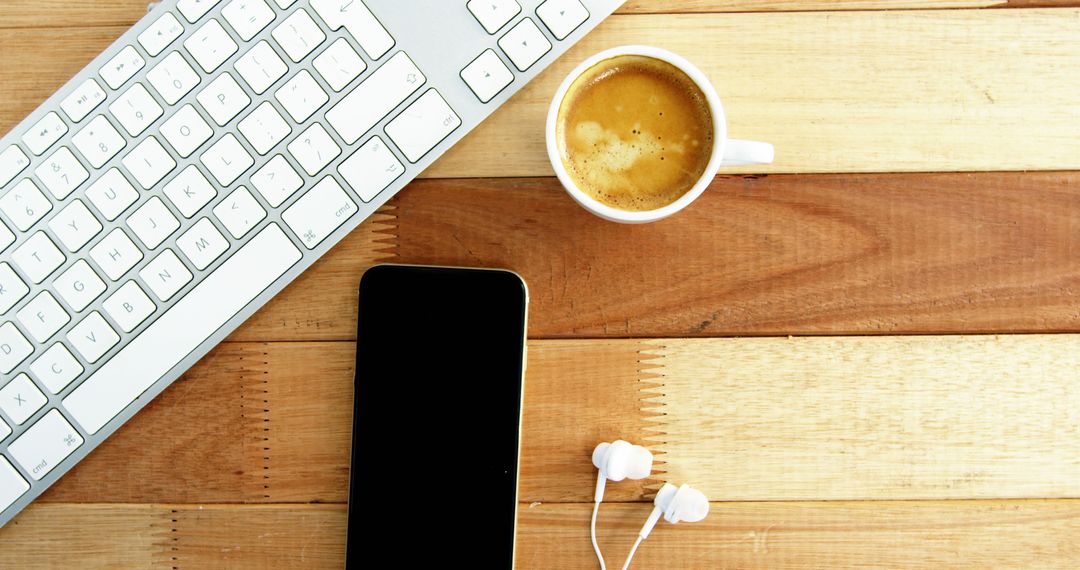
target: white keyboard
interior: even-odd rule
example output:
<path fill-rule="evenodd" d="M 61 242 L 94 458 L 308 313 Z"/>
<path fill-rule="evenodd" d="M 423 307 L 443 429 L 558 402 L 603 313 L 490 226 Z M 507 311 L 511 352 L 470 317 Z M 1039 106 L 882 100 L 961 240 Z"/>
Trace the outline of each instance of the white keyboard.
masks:
<path fill-rule="evenodd" d="M 0 521 L 3 525 L 395 193 L 622 3 L 616 0 L 171 0 L 163 2 L 0 141 Z"/>

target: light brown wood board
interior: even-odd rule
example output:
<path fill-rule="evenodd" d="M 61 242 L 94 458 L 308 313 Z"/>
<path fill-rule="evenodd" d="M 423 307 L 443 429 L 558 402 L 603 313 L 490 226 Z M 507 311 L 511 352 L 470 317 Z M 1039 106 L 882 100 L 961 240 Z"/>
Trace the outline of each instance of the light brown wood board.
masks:
<path fill-rule="evenodd" d="M 617 13 L 626 14 L 699 13 L 718 12 L 800 11 L 821 10 L 838 11 L 847 10 L 886 10 L 919 9 L 1067 7 L 1080 5 L 1076 0 L 765 0 L 628 0 Z M 99 0 L 92 2 L 69 2 L 62 0 L 8 0 L 0 4 L 0 28 L 33 28 L 132 25 L 145 15 L 148 2 L 144 0 Z"/>
<path fill-rule="evenodd" d="M 611 500 L 646 500 L 660 480 L 695 483 L 717 500 L 838 500 L 1080 497 L 1080 452 L 1073 436 L 1080 428 L 1080 396 L 1076 384 L 1080 338 L 1075 335 L 1018 335 L 1008 336 L 875 337 L 532 341 L 525 396 L 520 499 L 525 502 L 589 502 L 596 474 L 588 458 L 595 443 L 622 438 L 650 445 L 659 460 L 653 479 L 611 486 Z M 44 502 L 342 502 L 347 499 L 353 351 L 352 343 L 225 343 L 42 497 Z M 366 469 L 390 469 L 359 456 L 358 465 Z"/>
<path fill-rule="evenodd" d="M 423 175 L 436 178 L 538 176 L 552 175 L 544 144 L 544 118 L 553 92 L 571 68 L 592 52 L 628 42 L 656 45 L 681 53 L 701 67 L 718 87 L 732 137 L 765 140 L 777 145 L 777 161 L 771 166 L 737 169 L 742 172 L 858 172 L 1051 170 L 1080 169 L 1080 140 L 1072 129 L 1080 117 L 1080 107 L 1071 78 L 1080 77 L 1080 30 L 1074 25 L 1080 11 L 1068 9 L 813 12 L 614 16 L 548 69 Z M 0 67 L 0 132 L 11 128 L 123 31 L 117 27 L 83 28 L 0 29 L 0 49 L 9 62 L 36 61 L 34 66 L 11 64 Z M 468 59 L 446 64 L 466 66 Z"/>
<path fill-rule="evenodd" d="M 1075 537 L 1080 531 L 1080 505 L 1075 501 L 882 501 L 873 503 L 819 502 L 712 503 L 709 516 L 704 522 L 674 526 L 661 523 L 640 548 L 631 568 L 778 568 L 782 569 L 868 567 L 957 569 L 980 568 L 1028 568 L 1072 570 L 1080 553 Z M 0 530 L 5 564 L 15 568 L 71 568 L 75 553 L 80 570 L 139 570 L 343 568 L 346 519 L 345 505 L 169 505 L 35 504 L 16 525 Z M 590 504 L 521 504 L 519 511 L 518 569 L 596 569 L 588 534 Z M 598 524 L 599 541 L 611 568 L 621 564 L 649 510 L 645 504 L 604 504 Z M 431 502 L 429 518 L 444 513 L 451 518 L 455 507 L 450 501 Z"/>

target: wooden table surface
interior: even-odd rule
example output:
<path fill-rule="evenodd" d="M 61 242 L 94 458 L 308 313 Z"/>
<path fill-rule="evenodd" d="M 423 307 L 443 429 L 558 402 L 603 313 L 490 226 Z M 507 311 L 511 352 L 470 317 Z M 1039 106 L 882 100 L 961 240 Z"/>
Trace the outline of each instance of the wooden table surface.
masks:
<path fill-rule="evenodd" d="M 648 444 L 661 460 L 654 480 L 610 486 L 598 527 L 612 566 L 628 550 L 661 480 L 695 483 L 715 501 L 705 523 L 659 526 L 638 554 L 634 568 L 1080 567 L 1080 336 L 1080 148 L 1080 1 L 908 0 L 633 0 L 353 234 L 0 532 L 0 568 L 341 568 L 344 552 L 356 285 L 363 270 L 378 261 L 507 267 L 524 274 L 532 293 L 518 544 L 520 568 L 594 568 L 587 530 L 594 476 L 588 455 L 594 443 L 619 437 Z M 626 43 L 652 44 L 681 52 L 710 74 L 726 106 L 732 135 L 776 143 L 777 163 L 748 173 L 722 174 L 696 204 L 670 220 L 634 227 L 603 222 L 582 211 L 562 192 L 546 163 L 541 125 L 549 97 L 570 68 L 595 50 Z M 146 0 L 4 0 L 0 5 L 0 129 L 6 132 L 145 12 Z M 436 476 L 422 495 L 413 537 L 453 520 L 464 490 L 442 488 Z M 391 483 L 397 467 L 371 459 L 358 468 L 381 470 Z"/>

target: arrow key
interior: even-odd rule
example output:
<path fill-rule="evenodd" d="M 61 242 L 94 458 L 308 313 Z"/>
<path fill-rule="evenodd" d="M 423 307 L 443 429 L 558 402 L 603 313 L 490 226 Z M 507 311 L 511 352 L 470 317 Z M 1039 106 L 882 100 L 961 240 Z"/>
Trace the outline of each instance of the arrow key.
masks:
<path fill-rule="evenodd" d="M 559 40 L 563 40 L 568 36 L 589 18 L 589 13 L 579 0 L 547 0 L 537 8 L 537 14 L 555 37 Z"/>
<path fill-rule="evenodd" d="M 551 44 L 534 22 L 527 17 L 516 25 L 498 41 L 499 45 L 518 69 L 523 72 L 528 69 L 551 50 Z"/>
<path fill-rule="evenodd" d="M 460 74 L 462 78 L 482 103 L 487 103 L 506 87 L 513 82 L 514 78 L 512 73 L 493 50 L 488 49 L 462 70 Z"/>

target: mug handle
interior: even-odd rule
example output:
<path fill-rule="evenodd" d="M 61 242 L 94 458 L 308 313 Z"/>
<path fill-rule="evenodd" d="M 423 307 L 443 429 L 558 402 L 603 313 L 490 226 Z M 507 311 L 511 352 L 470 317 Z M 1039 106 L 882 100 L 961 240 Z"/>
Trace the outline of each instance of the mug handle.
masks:
<path fill-rule="evenodd" d="M 771 143 L 734 139 L 728 139 L 724 146 L 724 155 L 720 166 L 730 166 L 760 164 L 768 164 L 774 162 L 774 147 Z"/>

